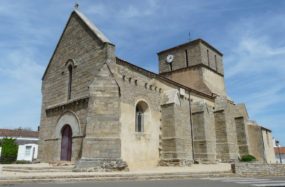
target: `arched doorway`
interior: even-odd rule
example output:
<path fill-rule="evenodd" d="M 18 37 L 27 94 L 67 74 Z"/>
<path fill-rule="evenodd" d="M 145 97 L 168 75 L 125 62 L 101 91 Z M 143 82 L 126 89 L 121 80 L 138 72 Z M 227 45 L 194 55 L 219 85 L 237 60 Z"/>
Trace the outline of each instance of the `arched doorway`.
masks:
<path fill-rule="evenodd" d="M 61 160 L 66 161 L 71 161 L 72 147 L 72 130 L 70 126 L 69 125 L 65 125 L 62 129 L 61 133 L 62 133 L 61 150 Z"/>

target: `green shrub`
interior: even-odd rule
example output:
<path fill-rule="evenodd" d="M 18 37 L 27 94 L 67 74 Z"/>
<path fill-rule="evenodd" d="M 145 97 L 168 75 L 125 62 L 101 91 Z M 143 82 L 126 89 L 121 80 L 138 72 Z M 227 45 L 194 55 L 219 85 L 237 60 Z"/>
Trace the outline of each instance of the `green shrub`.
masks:
<path fill-rule="evenodd" d="M 17 159 L 16 164 L 31 164 L 31 162 L 30 161 L 22 160 L 18 160 Z"/>
<path fill-rule="evenodd" d="M 250 155 L 245 155 L 241 157 L 240 161 L 243 162 L 249 162 L 256 161 L 256 158 L 254 156 Z"/>
<path fill-rule="evenodd" d="M 5 164 L 9 164 L 15 162 L 17 158 L 18 149 L 18 145 L 15 144 L 16 139 L 4 137 L 2 141 L 2 149 L 1 154 L 0 163 Z"/>

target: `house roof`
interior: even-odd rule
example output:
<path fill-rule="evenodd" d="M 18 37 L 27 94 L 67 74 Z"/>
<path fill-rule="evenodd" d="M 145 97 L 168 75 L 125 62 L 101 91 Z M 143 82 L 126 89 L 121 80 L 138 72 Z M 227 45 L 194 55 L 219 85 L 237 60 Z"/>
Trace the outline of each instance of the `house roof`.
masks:
<path fill-rule="evenodd" d="M 0 136 L 4 137 L 8 136 L 6 137 L 31 137 L 38 138 L 39 134 L 39 132 L 37 131 L 26 130 L 20 129 L 14 129 L 16 130 L 8 129 L 0 129 Z"/>
<path fill-rule="evenodd" d="M 82 13 L 77 10 L 73 10 L 68 20 L 62 33 L 54 51 L 50 60 L 44 73 L 42 77 L 42 81 L 43 80 L 51 63 L 55 53 L 57 50 L 59 44 L 61 40 L 69 22 L 71 18 L 74 14 L 78 16 L 80 19 L 87 27 L 100 41 L 104 43 L 108 43 L 112 45 L 114 45 L 109 40 L 94 24 Z"/>
<path fill-rule="evenodd" d="M 165 77 L 155 73 L 147 70 L 138 66 L 135 65 L 131 63 L 121 59 L 117 57 L 116 58 L 116 63 L 119 64 L 127 66 L 135 70 L 144 74 L 149 77 L 153 78 L 157 78 L 161 80 L 165 81 L 171 84 L 179 87 L 197 94 L 200 95 L 210 98 L 214 98 L 216 96 L 213 93 L 203 92 L 199 90 L 194 89 L 181 84 L 171 80 Z"/>
<path fill-rule="evenodd" d="M 275 154 L 279 154 L 279 150 L 280 150 L 280 154 L 285 154 L 285 147 L 274 147 L 274 150 Z"/>

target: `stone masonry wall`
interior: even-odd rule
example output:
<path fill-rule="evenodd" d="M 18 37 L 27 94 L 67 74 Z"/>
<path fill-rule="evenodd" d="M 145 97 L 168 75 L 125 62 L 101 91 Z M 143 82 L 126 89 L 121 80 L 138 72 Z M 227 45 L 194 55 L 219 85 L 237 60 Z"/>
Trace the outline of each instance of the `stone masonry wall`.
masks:
<path fill-rule="evenodd" d="M 88 86 L 92 83 L 95 74 L 104 61 L 105 57 L 105 52 L 103 49 L 103 45 L 99 39 L 95 37 L 93 33 L 87 29 L 87 28 L 77 15 L 73 13 L 59 42 L 42 81 L 42 104 L 40 130 L 39 153 L 39 159 L 43 161 L 55 161 L 59 159 L 58 153 L 59 147 L 58 140 L 52 140 L 54 136 L 57 123 L 57 121 L 64 112 L 60 110 L 48 115 L 45 110 L 56 105 L 68 105 L 68 110 L 75 112 L 79 119 L 82 136 L 84 136 L 86 121 L 86 110 L 87 106 L 78 108 L 76 105 L 68 104 L 80 98 L 89 96 L 89 90 Z M 69 59 L 73 59 L 76 64 L 73 69 L 73 78 L 71 99 L 68 101 L 68 67 L 66 67 L 66 63 Z M 72 160 L 76 160 L 80 157 L 78 155 L 81 150 L 80 146 L 78 153 L 73 149 L 75 151 L 72 155 Z M 81 146 L 81 140 L 75 140 L 77 145 Z"/>
<path fill-rule="evenodd" d="M 121 133 L 120 135 L 122 143 L 122 159 L 127 162 L 130 169 L 143 168 L 156 167 L 159 161 L 159 146 L 161 129 L 160 122 L 161 117 L 160 106 L 160 100 L 162 93 L 162 87 L 155 80 L 129 68 L 125 66 L 118 66 L 112 68 L 114 74 L 120 89 L 120 102 L 121 114 L 120 118 L 121 128 Z M 147 110 L 144 115 L 144 119 L 143 132 L 135 132 L 135 116 L 136 106 L 138 102 L 143 102 L 147 104 Z"/>
<path fill-rule="evenodd" d="M 224 75 L 223 62 L 222 56 L 215 51 L 213 50 L 203 43 L 200 43 L 200 47 L 201 53 L 200 51 L 201 57 L 201 63 L 202 63 L 208 66 L 212 69 L 223 75 Z M 209 59 L 208 56 L 207 51 L 209 51 Z M 216 60 L 215 58 L 216 55 Z M 217 62 L 217 67 L 216 65 Z"/>
<path fill-rule="evenodd" d="M 208 163 L 212 163 L 216 162 L 216 136 L 214 118 L 213 112 L 211 107 L 204 103 L 200 102 L 196 102 L 192 104 L 192 112 L 193 128 L 194 144 L 194 148 L 195 160 L 204 163 L 204 162 Z"/>
<path fill-rule="evenodd" d="M 239 155 L 241 156 L 245 155 L 250 154 L 250 150 L 249 146 L 250 146 L 249 142 L 248 127 L 248 115 L 245 104 L 238 104 L 234 106 L 235 110 L 235 115 L 234 115 L 236 130 L 237 141 L 239 150 Z"/>
<path fill-rule="evenodd" d="M 171 54 L 172 55 L 174 55 L 174 59 L 172 63 L 172 70 L 176 70 L 178 69 L 187 67 L 186 62 L 186 57 L 185 50 L 187 50 L 188 58 L 188 66 L 196 65 L 200 63 L 201 63 L 201 54 L 199 45 L 196 43 L 197 44 L 189 45 L 180 48 L 176 48 L 172 50 L 159 54 L 159 73 L 168 72 L 170 71 L 170 66 L 166 61 L 166 57 Z"/>
<path fill-rule="evenodd" d="M 261 128 L 262 132 L 263 139 L 264 143 L 264 151 L 266 158 L 266 163 L 276 163 L 275 154 L 273 146 L 272 135 L 271 131 L 268 130 L 264 128 Z"/>
<path fill-rule="evenodd" d="M 249 142 L 250 144 L 250 152 L 257 160 L 261 162 L 265 162 L 264 145 L 263 138 L 261 132 L 261 127 L 257 125 L 248 125 Z"/>
<path fill-rule="evenodd" d="M 197 41 L 193 43 L 179 47 L 174 48 L 164 52 L 158 54 L 159 58 L 159 73 L 162 73 L 171 71 L 170 69 L 170 65 L 166 62 L 166 58 L 169 54 L 174 55 L 174 59 L 172 63 L 172 71 L 175 70 L 187 67 L 186 58 L 186 51 L 187 49 L 188 61 L 188 66 L 191 66 L 199 64 L 203 64 L 223 75 L 224 74 L 222 56 L 214 50 L 202 42 L 201 41 Z M 209 53 L 209 57 L 208 59 L 208 55 Z"/>
<path fill-rule="evenodd" d="M 232 164 L 232 168 L 235 173 L 240 176 L 250 177 L 259 176 L 257 177 L 268 176 L 284 176 L 285 174 L 285 165 L 283 164 L 272 164 L 254 163 L 234 163 L 236 164 Z"/>
<path fill-rule="evenodd" d="M 84 136 L 87 114 L 87 109 L 88 103 L 82 103 L 77 105 L 73 104 L 68 105 L 63 108 L 57 108 L 48 112 L 46 112 L 47 120 L 44 125 L 45 126 L 41 125 L 40 129 L 41 133 L 47 137 L 44 139 L 40 138 L 39 151 L 39 157 L 40 161 L 46 162 L 53 161 L 59 161 L 61 152 L 61 138 L 56 135 L 61 133 L 56 131 L 59 118 L 67 112 L 72 111 L 79 121 L 78 121 L 80 129 L 80 134 L 78 135 L 73 133 L 72 138 L 72 156 L 71 160 L 74 161 L 79 160 L 81 156 L 82 144 L 83 134 Z"/>
<path fill-rule="evenodd" d="M 190 123 L 189 106 L 186 100 L 181 100 L 181 104 L 180 106 L 174 103 L 170 104 L 162 105 L 162 130 L 161 141 L 162 139 L 161 146 L 161 156 L 160 165 L 164 166 L 173 165 L 190 165 L 193 161 L 192 154 L 191 131 Z"/>
<path fill-rule="evenodd" d="M 236 131 L 237 135 L 237 139 L 239 150 L 240 157 L 241 156 L 249 154 L 248 134 L 247 136 L 246 132 L 246 128 L 247 128 L 245 120 L 243 117 L 237 117 L 239 118 L 235 118 Z"/>
<path fill-rule="evenodd" d="M 176 86 L 159 81 L 146 75 L 147 72 L 142 72 L 134 67 L 124 64 L 113 68 L 116 79 L 120 87 L 121 111 L 123 111 L 120 119 L 122 126 L 121 136 L 122 142 L 122 158 L 132 167 L 149 167 L 157 166 L 159 160 L 168 157 L 166 156 L 170 151 L 173 156 L 174 154 L 172 161 L 176 160 L 174 164 L 186 164 L 187 160 L 191 160 L 192 155 L 190 123 L 189 108 L 188 98 L 183 97 L 178 98 L 182 103 L 174 107 L 171 113 L 175 120 L 169 124 L 172 130 L 164 128 L 163 121 L 166 120 L 165 115 L 168 115 L 167 111 L 164 112 L 163 97 L 166 90 L 179 90 Z M 148 124 L 146 122 L 144 129 L 145 131 L 141 133 L 136 133 L 134 128 L 135 126 L 135 106 L 138 101 L 142 101 L 146 102 L 150 110 L 151 117 Z M 169 133 L 174 133 L 173 136 L 164 137 L 164 132 Z M 166 150 L 164 146 L 172 146 L 171 148 Z M 183 162 L 177 162 L 178 158 Z"/>

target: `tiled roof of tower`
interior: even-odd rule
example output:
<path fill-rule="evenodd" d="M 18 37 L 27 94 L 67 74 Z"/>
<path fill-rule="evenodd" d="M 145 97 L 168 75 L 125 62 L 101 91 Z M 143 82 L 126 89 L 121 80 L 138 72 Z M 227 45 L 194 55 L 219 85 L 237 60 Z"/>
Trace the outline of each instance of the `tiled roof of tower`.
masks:
<path fill-rule="evenodd" d="M 6 137 L 31 137 L 38 138 L 39 134 L 39 132 L 37 131 L 26 130 L 20 129 L 10 130 L 12 129 L 0 129 L 0 136 L 4 137 L 8 136 Z"/>
<path fill-rule="evenodd" d="M 135 65 L 131 63 L 121 59 L 117 57 L 116 58 L 116 63 L 119 64 L 127 65 L 127 66 L 132 68 L 133 69 L 146 74 L 148 76 L 155 77 L 153 78 L 158 78 L 165 81 L 169 83 L 193 92 L 197 94 L 211 98 L 213 98 L 216 96 L 213 93 L 209 92 L 204 92 L 201 90 L 197 90 L 186 86 L 171 80 L 165 77 L 155 73 L 147 70 L 138 66 Z"/>

